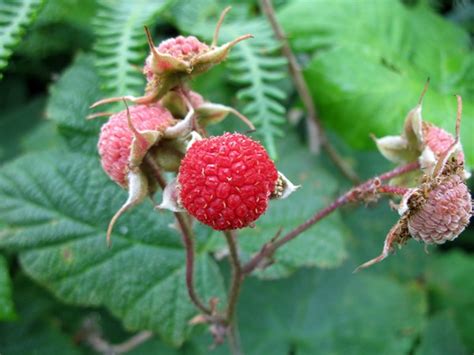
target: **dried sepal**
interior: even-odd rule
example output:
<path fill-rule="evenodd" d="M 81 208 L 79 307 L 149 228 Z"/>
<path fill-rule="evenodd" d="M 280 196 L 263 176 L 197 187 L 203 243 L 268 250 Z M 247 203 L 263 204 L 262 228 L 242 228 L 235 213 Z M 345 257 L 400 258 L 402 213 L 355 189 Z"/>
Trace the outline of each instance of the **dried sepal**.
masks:
<path fill-rule="evenodd" d="M 284 174 L 279 171 L 278 172 L 278 177 L 277 181 L 275 185 L 275 188 L 271 195 L 270 199 L 284 199 L 291 195 L 294 192 L 302 186 L 300 185 L 294 185 Z"/>
<path fill-rule="evenodd" d="M 355 269 L 354 272 L 357 272 L 361 270 L 369 267 L 384 260 L 393 252 L 394 248 L 398 245 L 402 245 L 410 238 L 408 231 L 407 222 L 407 218 L 402 217 L 391 229 L 387 235 L 384 244 L 383 249 L 380 255 L 364 263 Z"/>

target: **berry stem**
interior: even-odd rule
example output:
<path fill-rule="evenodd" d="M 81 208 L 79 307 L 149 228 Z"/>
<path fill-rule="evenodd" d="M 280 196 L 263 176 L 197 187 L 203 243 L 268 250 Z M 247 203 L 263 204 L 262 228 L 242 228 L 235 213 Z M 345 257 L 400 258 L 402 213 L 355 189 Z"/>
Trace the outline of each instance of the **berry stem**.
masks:
<path fill-rule="evenodd" d="M 194 287 L 194 239 L 193 232 L 188 223 L 185 213 L 175 212 L 174 214 L 179 227 L 186 251 L 186 282 L 188 294 L 193 304 L 205 314 L 208 315 L 212 315 L 212 311 L 211 308 L 206 306 L 200 299 Z M 166 180 L 162 175 L 159 167 L 150 155 L 146 154 L 145 161 L 152 170 L 156 180 L 162 189 L 164 190 L 167 184 Z"/>
<path fill-rule="evenodd" d="M 186 220 L 184 213 L 174 212 L 175 216 L 180 228 L 182 236 L 186 251 L 186 283 L 189 296 L 194 304 L 204 313 L 210 315 L 212 314 L 212 310 L 203 303 L 200 299 L 195 290 L 194 285 L 194 243 L 192 230 Z"/>
<path fill-rule="evenodd" d="M 274 9 L 271 0 L 260 0 L 260 7 L 267 17 L 271 25 L 276 38 L 282 43 L 282 53 L 287 58 L 289 70 L 292 80 L 305 108 L 307 115 L 308 125 L 315 130 L 314 138 L 312 143 L 318 147 L 322 146 L 330 158 L 339 169 L 344 176 L 354 183 L 359 183 L 360 181 L 357 175 L 349 165 L 344 160 L 328 139 L 325 133 L 318 116 L 316 108 L 306 82 L 302 74 L 301 68 L 287 40 L 284 32 L 276 17 Z"/>
<path fill-rule="evenodd" d="M 237 240 L 235 235 L 235 231 L 232 230 L 228 231 L 224 231 L 224 233 L 229 249 L 230 262 L 232 267 L 232 280 L 230 290 L 229 292 L 228 303 L 226 319 L 230 325 L 232 323 L 235 312 L 237 301 L 240 291 L 240 286 L 243 280 L 243 277 L 237 247 Z"/>
<path fill-rule="evenodd" d="M 224 231 L 229 250 L 230 262 L 232 269 L 232 279 L 229 292 L 227 309 L 226 314 L 226 321 L 228 325 L 228 341 L 232 354 L 241 354 L 239 337 L 238 336 L 238 329 L 237 322 L 235 319 L 235 314 L 242 282 L 243 284 L 244 276 L 242 273 L 241 265 L 238 253 L 238 245 L 236 233 L 233 229 Z"/>
<path fill-rule="evenodd" d="M 328 206 L 319 211 L 306 221 L 289 232 L 281 238 L 274 238 L 269 242 L 264 244 L 258 253 L 242 267 L 243 276 L 249 274 L 265 261 L 264 260 L 272 256 L 277 249 L 295 238 L 303 232 L 311 227 L 319 221 L 343 205 L 353 202 L 363 201 L 369 196 L 373 196 L 375 190 L 375 194 L 381 186 L 380 182 L 384 180 L 388 180 L 393 178 L 418 169 L 420 166 L 418 162 L 414 162 L 403 166 L 398 167 L 390 171 L 368 180 L 360 185 L 354 187 L 339 197 Z M 401 192 L 401 188 L 397 188 L 388 193 Z M 383 189 L 391 187 L 382 185 Z"/>
<path fill-rule="evenodd" d="M 409 191 L 409 189 L 404 187 L 396 186 L 382 185 L 377 188 L 377 192 L 379 193 L 395 195 L 402 196 Z"/>

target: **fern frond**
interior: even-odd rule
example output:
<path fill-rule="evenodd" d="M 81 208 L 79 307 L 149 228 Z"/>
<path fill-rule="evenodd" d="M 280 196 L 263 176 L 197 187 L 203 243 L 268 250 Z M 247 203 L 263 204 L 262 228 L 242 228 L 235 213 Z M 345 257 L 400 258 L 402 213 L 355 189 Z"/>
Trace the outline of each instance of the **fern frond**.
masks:
<path fill-rule="evenodd" d="M 3 0 L 0 4 L 0 70 L 6 67 L 9 58 L 13 52 L 14 47 L 19 43 L 25 29 L 27 25 L 31 23 L 35 18 L 43 3 L 43 0 Z M 0 71 L 0 79 L 3 77 Z"/>
<path fill-rule="evenodd" d="M 230 80 L 242 86 L 236 96 L 244 102 L 244 113 L 251 119 L 269 152 L 270 156 L 276 159 L 277 153 L 275 138 L 283 135 L 280 125 L 286 121 L 285 115 L 286 111 L 282 103 L 287 99 L 287 94 L 274 83 L 287 77 L 286 66 L 286 60 L 275 53 L 279 48 L 273 36 L 273 32 L 263 20 L 255 20 L 244 25 L 235 23 L 227 26 L 225 30 L 227 35 L 232 33 L 231 37 L 236 37 L 244 31 L 255 35 L 254 39 L 240 43 L 231 53 L 227 65 L 231 73 Z"/>
<path fill-rule="evenodd" d="M 152 24 L 154 19 L 163 11 L 170 2 L 169 0 L 143 0 L 125 1 L 99 0 L 100 9 L 93 23 L 97 40 L 94 48 L 96 55 L 96 64 L 103 83 L 103 88 L 109 95 L 133 95 L 142 93 L 144 86 L 143 75 L 137 67 L 142 67 L 146 54 L 146 39 L 143 26 Z"/>

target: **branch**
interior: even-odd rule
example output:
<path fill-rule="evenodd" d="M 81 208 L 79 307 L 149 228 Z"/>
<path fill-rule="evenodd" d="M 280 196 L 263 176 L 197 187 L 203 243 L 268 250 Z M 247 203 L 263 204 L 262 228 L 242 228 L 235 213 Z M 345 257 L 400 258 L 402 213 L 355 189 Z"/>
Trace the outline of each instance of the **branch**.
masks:
<path fill-rule="evenodd" d="M 291 231 L 281 238 L 273 238 L 270 242 L 266 243 L 254 257 L 242 267 L 242 271 L 245 276 L 250 273 L 255 269 L 267 258 L 273 255 L 276 250 L 280 247 L 292 240 L 338 208 L 348 203 L 367 200 L 371 200 L 377 197 L 377 193 L 396 193 L 397 195 L 404 191 L 403 188 L 394 189 L 389 186 L 381 185 L 381 181 L 393 179 L 391 178 L 416 170 L 420 167 L 418 162 L 414 162 L 394 169 L 371 179 L 351 189 L 347 192 L 339 197 L 328 206 L 318 212 L 306 221 Z"/>
<path fill-rule="evenodd" d="M 211 315 L 212 311 L 210 307 L 206 306 L 200 299 L 194 287 L 194 248 L 193 233 L 185 216 L 183 213 L 175 212 L 174 214 L 179 227 L 186 251 L 186 283 L 189 296 L 194 305 L 206 315 Z M 162 175 L 159 167 L 153 159 L 147 154 L 145 158 L 145 161 L 152 170 L 159 185 L 164 190 L 167 184 L 166 181 Z"/>
<path fill-rule="evenodd" d="M 302 74 L 301 69 L 295 56 L 286 38 L 285 34 L 276 17 L 274 9 L 271 0 L 260 0 L 260 5 L 263 11 L 266 15 L 271 25 L 275 35 L 282 45 L 282 52 L 287 59 L 290 73 L 296 89 L 302 101 L 308 116 L 308 120 L 315 123 L 307 123 L 311 127 L 317 132 L 309 137 L 313 137 L 312 145 L 322 146 L 331 159 L 345 176 L 354 183 L 359 183 L 359 179 L 357 175 L 352 169 L 344 160 L 328 140 L 320 121 L 318 117 L 317 111 L 305 80 Z"/>

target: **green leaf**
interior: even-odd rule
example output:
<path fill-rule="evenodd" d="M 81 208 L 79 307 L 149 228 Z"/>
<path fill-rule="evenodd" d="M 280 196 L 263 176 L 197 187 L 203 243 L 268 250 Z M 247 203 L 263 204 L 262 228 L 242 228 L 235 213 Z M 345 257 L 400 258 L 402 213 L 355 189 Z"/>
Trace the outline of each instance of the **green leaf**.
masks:
<path fill-rule="evenodd" d="M 50 88 L 50 98 L 47 107 L 46 113 L 47 117 L 56 123 L 60 132 L 65 137 L 66 141 L 73 151 L 82 151 L 91 154 L 96 154 L 96 144 L 100 130 L 100 126 L 104 123 L 104 119 L 98 118 L 91 121 L 86 120 L 86 116 L 91 113 L 89 106 L 101 97 L 101 93 L 99 89 L 99 84 L 100 80 L 94 67 L 93 57 L 89 55 L 79 55 L 71 67 L 66 70 L 58 81 Z"/>
<path fill-rule="evenodd" d="M 339 1 L 329 6 L 327 0 L 311 2 L 294 1 L 281 11 L 279 17 L 292 41 L 293 46 L 299 51 L 317 51 L 308 66 L 305 76 L 319 110 L 321 118 L 328 126 L 338 131 L 352 146 L 360 148 L 375 147 L 368 136 L 371 132 L 379 136 L 400 133 L 406 113 L 416 105 L 426 79 L 431 78 L 430 88 L 424 100 L 423 113 L 425 119 L 453 133 L 456 114 L 456 101 L 453 94 L 461 94 L 464 99 L 464 108 L 462 133 L 464 146 L 469 164 L 474 164 L 474 140 L 470 139 L 474 126 L 474 90 L 473 82 L 474 56 L 469 44 L 469 37 L 462 29 L 434 14 L 429 8 L 422 5 L 407 8 L 397 1 L 371 1 L 369 7 L 365 1 Z"/>
<path fill-rule="evenodd" d="M 29 132 L 21 138 L 20 144 L 23 152 L 36 152 L 43 151 L 60 147 L 63 143 L 63 142 L 59 134 L 58 134 L 56 125 L 51 121 L 45 121 L 47 122 L 42 122 L 30 132 Z"/>
<path fill-rule="evenodd" d="M 417 348 L 416 355 L 443 355 L 447 354 L 454 355 L 467 355 L 468 353 L 461 340 L 452 316 L 448 313 L 440 313 L 430 318 L 428 323 L 423 333 L 419 347 Z"/>
<path fill-rule="evenodd" d="M 34 20 L 43 2 L 42 0 L 8 0 L 0 2 L 0 70 L 6 67 L 8 58 L 12 55 L 14 47 L 19 43 L 26 27 Z M 2 74 L 0 72 L 0 79 L 2 78 Z"/>
<path fill-rule="evenodd" d="M 408 354 L 422 329 L 426 303 L 422 290 L 414 285 L 404 287 L 387 277 L 362 274 L 352 275 L 352 264 L 345 267 L 330 271 L 303 271 L 288 279 L 270 282 L 247 280 L 239 308 L 242 340 L 246 354 L 264 354 L 285 355 L 290 353 L 301 354 Z"/>
<path fill-rule="evenodd" d="M 12 299 L 11 283 L 8 271 L 8 267 L 6 259 L 0 254 L 0 320 L 8 320 L 15 319 L 16 316 Z"/>
<path fill-rule="evenodd" d="M 274 236 L 282 226 L 283 234 L 302 223 L 333 200 L 338 190 L 337 180 L 329 171 L 323 161 L 310 155 L 295 135 L 289 133 L 284 141 L 280 141 L 279 149 L 284 152 L 276 167 L 295 184 L 300 184 L 301 188 L 284 200 L 270 201 L 267 212 L 257 221 L 255 228 L 247 228 L 238 233 L 240 245 L 246 257 L 258 251 L 263 244 Z M 339 213 L 335 212 L 330 216 L 322 220 L 314 226 L 283 247 L 279 249 L 275 255 L 275 264 L 258 275 L 267 278 L 277 278 L 286 276 L 300 267 L 315 267 L 326 268 L 339 266 L 346 256 L 344 239 L 348 234 Z"/>
<path fill-rule="evenodd" d="M 474 284 L 471 282 L 474 271 L 474 261 L 472 257 L 459 251 L 454 251 L 441 255 L 434 259 L 427 269 L 426 276 L 433 303 L 432 307 L 435 311 L 442 310 L 449 310 L 453 313 L 456 324 L 464 342 L 470 349 L 474 349 L 474 317 L 470 310 L 474 309 Z"/>
<path fill-rule="evenodd" d="M 149 26 L 171 1 L 167 0 L 153 0 L 121 1 L 101 0 L 98 14 L 94 21 L 94 30 L 98 40 L 95 45 L 96 63 L 102 80 L 101 84 L 105 91 L 114 96 L 142 94 L 144 87 L 144 76 L 135 66 L 142 67 L 145 59 L 147 45 L 144 29 L 145 24 Z"/>
<path fill-rule="evenodd" d="M 286 61 L 279 53 L 279 44 L 273 36 L 273 32 L 264 18 L 251 18 L 240 16 L 232 21 L 232 16 L 221 26 L 219 44 L 227 42 L 247 33 L 254 35 L 252 39 L 243 41 L 233 48 L 226 63 L 227 72 L 226 77 L 233 83 L 240 87 L 237 93 L 237 98 L 243 102 L 243 113 L 247 115 L 257 128 L 257 133 L 262 139 L 271 157 L 275 159 L 277 155 L 276 139 L 283 136 L 282 125 L 286 121 L 284 104 L 288 95 L 278 84 L 287 77 Z M 179 2 L 174 9 L 174 16 L 178 26 L 181 30 L 201 37 L 207 40 L 211 40 L 220 11 L 225 8 L 225 4 L 219 4 L 213 1 L 204 0 L 197 2 Z"/>
<path fill-rule="evenodd" d="M 198 313 L 188 298 L 185 282 L 185 255 L 178 232 L 168 226 L 173 220 L 172 214 L 156 212 L 148 200 L 124 216 L 118 223 L 114 231 L 112 249 L 106 248 L 105 233 L 109 219 L 126 199 L 126 193 L 107 179 L 97 160 L 76 154 L 63 154 L 42 154 L 26 156 L 4 167 L 0 175 L 0 219 L 6 223 L 9 229 L 0 238 L 0 246 L 19 252 L 21 265 L 27 274 L 49 289 L 61 300 L 67 303 L 95 306 L 103 305 L 122 321 L 129 330 L 149 329 L 159 333 L 165 341 L 174 345 L 180 345 L 192 333 L 188 321 Z M 205 240 L 200 245 L 196 258 L 196 282 L 198 292 L 204 300 L 216 295 L 224 302 L 222 279 L 216 265 L 206 252 Z"/>
<path fill-rule="evenodd" d="M 10 159 L 22 152 L 21 142 L 22 136 L 26 133 L 31 132 L 38 124 L 44 111 L 45 103 L 45 97 L 38 97 L 27 102 L 17 105 L 10 109 L 3 112 L 0 123 L 0 162 Z"/>

